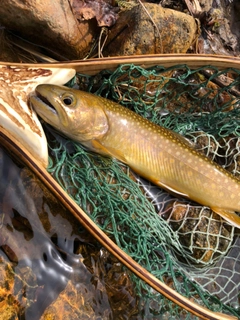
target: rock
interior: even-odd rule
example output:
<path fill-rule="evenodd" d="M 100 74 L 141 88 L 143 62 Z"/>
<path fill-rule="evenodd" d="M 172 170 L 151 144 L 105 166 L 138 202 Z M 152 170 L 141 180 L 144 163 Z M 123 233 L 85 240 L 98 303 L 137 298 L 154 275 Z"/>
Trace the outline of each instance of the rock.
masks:
<path fill-rule="evenodd" d="M 44 312 L 40 319 L 41 320 L 76 320 L 80 319 L 93 320 L 97 320 L 99 319 L 106 320 L 110 318 L 110 307 L 105 305 L 106 310 L 104 314 L 96 314 L 98 310 L 94 310 L 93 306 L 95 306 L 96 302 L 96 297 L 93 292 L 90 291 L 88 287 L 84 286 L 80 281 L 80 285 L 73 284 L 70 280 L 65 289 L 58 297 Z M 104 297 L 107 303 L 106 294 L 103 290 L 101 294 L 94 292 L 97 297 Z M 90 278 L 89 282 L 92 280 Z"/>
<path fill-rule="evenodd" d="M 4 257 L 0 256 L 0 294 L 1 298 L 0 307 L 0 319 L 17 319 L 25 317 L 25 308 L 33 305 L 36 298 L 39 287 L 36 280 L 36 276 L 30 267 L 16 267 L 11 263 L 4 259 Z"/>
<path fill-rule="evenodd" d="M 78 22 L 74 16 L 68 1 L 50 0 L 52 1 L 38 0 L 27 0 L 23 1 L 19 0 L 14 0 L 10 1 L 6 0 L 2 0 L 0 8 L 0 24 L 13 31 L 19 35 L 37 44 L 41 45 L 50 50 L 54 51 L 56 54 L 51 55 L 60 61 L 58 54 L 63 57 L 62 60 L 71 59 L 81 59 L 87 54 L 90 49 L 91 43 L 93 39 L 96 23 L 87 21 Z"/>
<path fill-rule="evenodd" d="M 130 11 L 123 11 L 120 16 L 116 24 L 111 30 L 109 35 L 107 44 L 103 52 L 106 55 L 129 55 L 144 54 L 167 53 L 185 53 L 198 36 L 198 28 L 194 18 L 184 13 L 169 9 L 165 9 L 156 4 L 145 3 L 144 5 L 148 12 L 149 16 L 141 5 L 133 7 Z"/>

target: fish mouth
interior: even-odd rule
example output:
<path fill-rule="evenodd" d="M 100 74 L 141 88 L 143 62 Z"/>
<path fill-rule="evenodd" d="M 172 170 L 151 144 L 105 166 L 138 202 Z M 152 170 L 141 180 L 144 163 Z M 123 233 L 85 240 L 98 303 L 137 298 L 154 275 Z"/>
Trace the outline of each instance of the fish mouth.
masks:
<path fill-rule="evenodd" d="M 55 127 L 60 127 L 68 125 L 68 118 L 64 109 L 61 104 L 60 98 L 59 97 L 61 93 L 58 92 L 59 87 L 57 86 L 46 84 L 40 84 L 35 89 L 35 94 L 31 95 L 29 100 L 32 107 L 41 118 L 46 122 Z"/>
<path fill-rule="evenodd" d="M 43 96 L 41 93 L 36 90 L 36 96 L 37 100 L 43 104 L 44 104 L 45 108 L 47 108 L 47 109 L 55 114 L 57 114 L 57 110 L 56 109 L 53 105 L 47 98 L 48 97 Z"/>

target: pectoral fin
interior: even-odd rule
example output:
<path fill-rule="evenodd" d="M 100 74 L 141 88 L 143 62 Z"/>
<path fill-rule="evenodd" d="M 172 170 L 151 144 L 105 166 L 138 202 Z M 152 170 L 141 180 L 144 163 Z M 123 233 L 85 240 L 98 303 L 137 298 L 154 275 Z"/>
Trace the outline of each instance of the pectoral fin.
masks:
<path fill-rule="evenodd" d="M 127 163 L 126 158 L 125 158 L 123 153 L 119 150 L 111 147 L 106 147 L 103 145 L 97 140 L 93 140 L 92 143 L 92 145 L 95 151 L 101 154 L 109 156 L 113 158 L 115 158 L 123 162 L 123 163 Z"/>
<path fill-rule="evenodd" d="M 220 208 L 214 207 L 211 208 L 211 209 L 218 214 L 223 218 L 229 222 L 229 223 L 238 228 L 240 228 L 240 216 L 239 216 L 233 211 Z"/>

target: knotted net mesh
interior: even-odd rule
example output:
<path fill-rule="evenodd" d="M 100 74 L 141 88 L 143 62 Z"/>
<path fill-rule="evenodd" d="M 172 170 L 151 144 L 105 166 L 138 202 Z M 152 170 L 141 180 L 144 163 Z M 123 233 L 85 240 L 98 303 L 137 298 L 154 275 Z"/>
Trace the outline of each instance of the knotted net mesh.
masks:
<path fill-rule="evenodd" d="M 46 127 L 50 155 L 50 163 L 48 170 L 76 202 L 111 239 L 130 256 L 159 279 L 173 288 L 181 294 L 214 311 L 240 316 L 239 300 L 240 266 L 240 246 L 238 230 L 230 225 L 209 209 L 187 200 L 174 197 L 133 173 L 127 166 L 114 159 L 106 158 L 90 152 L 77 143 L 59 136 L 53 129 Z M 210 66 L 192 70 L 183 64 L 168 68 L 158 66 L 148 69 L 133 65 L 122 65 L 113 72 L 104 71 L 95 76 L 79 74 L 70 85 L 116 101 L 155 123 L 174 130 L 189 139 L 194 147 L 236 175 L 240 175 L 240 110 L 239 106 L 240 86 L 239 70 L 227 69 L 222 71 Z M 195 317 L 182 309 L 154 290 L 137 277 L 133 276 L 136 291 L 141 301 L 141 311 L 145 319 L 194 319 Z"/>

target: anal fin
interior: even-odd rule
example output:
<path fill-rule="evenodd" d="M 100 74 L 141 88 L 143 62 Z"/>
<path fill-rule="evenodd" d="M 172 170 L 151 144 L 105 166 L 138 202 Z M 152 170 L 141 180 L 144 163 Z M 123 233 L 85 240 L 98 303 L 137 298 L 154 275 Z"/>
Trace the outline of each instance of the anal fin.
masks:
<path fill-rule="evenodd" d="M 148 179 L 150 180 L 155 184 L 163 188 L 175 196 L 181 196 L 187 198 L 189 198 L 188 194 L 181 192 L 176 189 L 175 188 L 165 184 L 162 182 L 155 179 Z"/>
<path fill-rule="evenodd" d="M 240 216 L 237 215 L 234 211 L 223 209 L 224 208 L 211 207 L 212 210 L 226 220 L 235 227 L 240 228 Z"/>

